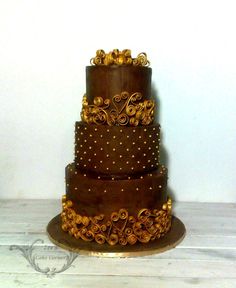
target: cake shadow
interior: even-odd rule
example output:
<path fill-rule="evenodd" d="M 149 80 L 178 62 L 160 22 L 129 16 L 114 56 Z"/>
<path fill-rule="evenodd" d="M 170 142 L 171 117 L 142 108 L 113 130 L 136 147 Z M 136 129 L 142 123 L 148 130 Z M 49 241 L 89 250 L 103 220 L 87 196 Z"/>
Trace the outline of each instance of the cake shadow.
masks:
<path fill-rule="evenodd" d="M 154 122 L 156 123 L 160 123 L 160 118 L 161 104 L 158 89 L 154 86 L 156 85 L 152 85 L 151 90 L 152 88 L 152 100 L 154 100 L 156 104 L 157 110 L 159 110 L 155 114 Z M 170 167 L 170 160 L 168 152 L 166 148 L 161 144 L 160 147 L 160 164 L 164 165 L 167 169 Z M 173 190 L 168 184 L 167 187 L 167 194 L 174 202 L 176 199 L 176 198 Z M 165 142 L 163 140 L 164 136 L 161 128 L 160 131 L 160 135 L 161 143 Z"/>

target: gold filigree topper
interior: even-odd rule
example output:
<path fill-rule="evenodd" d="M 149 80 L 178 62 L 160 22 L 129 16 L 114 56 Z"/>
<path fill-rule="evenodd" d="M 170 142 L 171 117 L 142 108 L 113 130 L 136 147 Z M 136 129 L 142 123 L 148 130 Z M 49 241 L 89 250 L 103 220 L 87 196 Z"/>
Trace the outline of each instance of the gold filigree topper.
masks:
<path fill-rule="evenodd" d="M 90 61 L 91 65 L 95 65 L 99 66 L 103 65 L 107 66 L 112 65 L 124 65 L 143 66 L 149 66 L 150 62 L 148 61 L 146 53 L 143 52 L 138 54 L 136 58 L 132 58 L 131 54 L 131 50 L 127 49 L 122 50 L 124 51 L 119 51 L 118 49 L 114 49 L 114 50 L 106 54 L 104 50 L 97 50 L 96 52 L 96 56 L 91 59 Z"/>

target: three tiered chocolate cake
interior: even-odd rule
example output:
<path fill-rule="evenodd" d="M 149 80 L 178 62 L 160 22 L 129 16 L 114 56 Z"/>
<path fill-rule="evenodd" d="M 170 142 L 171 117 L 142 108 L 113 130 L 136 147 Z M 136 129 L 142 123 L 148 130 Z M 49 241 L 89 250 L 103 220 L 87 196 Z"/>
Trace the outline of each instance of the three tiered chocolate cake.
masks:
<path fill-rule="evenodd" d="M 91 66 L 86 67 L 86 95 L 84 95 L 81 114 L 81 121 L 75 123 L 75 157 L 74 162 L 66 167 L 66 194 L 63 198 L 63 210 L 60 216 L 60 225 L 64 233 L 78 241 L 87 241 L 109 246 L 120 245 L 140 245 L 160 240 L 171 228 L 172 219 L 171 212 L 171 200 L 167 196 L 167 169 L 159 162 L 160 130 L 160 125 L 155 122 L 155 101 L 152 97 L 151 80 L 152 71 L 145 53 L 140 53 L 136 58 L 132 58 L 130 50 L 114 50 L 107 54 L 102 50 L 98 50 L 95 57 L 91 59 Z"/>

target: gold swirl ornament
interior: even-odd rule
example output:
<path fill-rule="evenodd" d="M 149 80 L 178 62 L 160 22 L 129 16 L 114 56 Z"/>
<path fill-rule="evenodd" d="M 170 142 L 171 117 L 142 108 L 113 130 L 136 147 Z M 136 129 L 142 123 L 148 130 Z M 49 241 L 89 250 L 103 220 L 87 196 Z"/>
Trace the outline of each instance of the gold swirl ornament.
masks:
<path fill-rule="evenodd" d="M 142 93 L 136 92 L 130 95 L 128 92 L 125 91 L 112 97 L 112 102 L 109 98 L 104 100 L 102 97 L 94 97 L 93 104 L 89 105 L 86 96 L 84 94 L 81 115 L 81 119 L 85 122 L 89 124 L 98 124 L 96 125 L 108 124 L 109 126 L 118 125 L 128 125 L 132 126 L 143 125 L 149 125 L 153 122 L 154 118 L 154 112 L 155 104 L 153 100 L 147 100 L 141 101 L 142 97 Z"/>
<path fill-rule="evenodd" d="M 113 212 L 110 216 L 110 220 L 106 220 L 103 214 L 93 217 L 83 216 L 77 213 L 72 209 L 73 205 L 72 201 L 66 199 L 66 196 L 62 196 L 63 210 L 61 214 L 62 225 L 62 229 L 77 239 L 81 239 L 85 241 L 94 241 L 99 244 L 107 243 L 112 246 L 117 244 L 124 245 L 134 245 L 136 242 L 147 243 L 164 236 L 170 229 L 171 225 L 171 199 L 169 198 L 167 202 L 163 204 L 162 209 L 158 210 L 158 209 L 151 210 L 147 209 L 141 209 L 136 216 L 130 215 L 127 210 L 122 208 L 117 212 Z"/>
<path fill-rule="evenodd" d="M 95 66 L 103 65 L 107 66 L 114 65 L 123 65 L 144 66 L 149 66 L 150 62 L 148 61 L 146 53 L 143 52 L 138 54 L 136 58 L 132 58 L 130 49 L 125 49 L 121 51 L 117 49 L 113 49 L 111 52 L 107 53 L 106 54 L 104 50 L 101 49 L 96 51 L 96 56 L 92 58 L 91 59 L 90 61 L 91 65 L 97 65 Z"/>

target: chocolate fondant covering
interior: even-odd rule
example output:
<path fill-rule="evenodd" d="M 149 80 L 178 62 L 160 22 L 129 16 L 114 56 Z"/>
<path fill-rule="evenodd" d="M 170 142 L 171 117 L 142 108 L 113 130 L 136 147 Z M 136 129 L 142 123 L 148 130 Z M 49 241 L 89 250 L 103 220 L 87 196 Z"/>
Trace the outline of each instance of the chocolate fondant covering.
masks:
<path fill-rule="evenodd" d="M 131 94 L 137 92 L 141 93 L 143 96 L 143 100 L 151 98 L 151 76 L 152 72 L 151 68 L 147 67 L 135 66 L 119 66 L 116 65 L 112 66 L 86 66 L 86 94 L 89 104 L 92 104 L 93 99 L 96 97 L 101 97 L 104 99 L 108 99 L 112 100 L 112 97 L 125 91 Z"/>
<path fill-rule="evenodd" d="M 139 210 L 144 208 L 151 209 L 158 209 L 167 199 L 166 195 L 167 175 L 167 170 L 163 165 L 151 173 L 140 175 L 136 178 L 128 175 L 123 175 L 123 179 L 109 178 L 111 179 L 102 179 L 99 175 L 84 173 L 75 168 L 74 162 L 66 167 L 66 191 L 67 199 L 72 201 L 73 203 L 74 210 L 85 216 L 93 216 L 103 214 L 110 216 L 112 212 L 117 211 L 122 208 L 127 209 L 131 214 L 135 215 Z"/>
<path fill-rule="evenodd" d="M 75 213 L 91 217 L 102 214 L 108 219 L 114 211 L 125 209 L 132 215 L 136 215 L 141 210 L 145 208 L 150 209 L 161 209 L 162 205 L 167 201 L 166 189 L 167 183 L 167 170 L 164 166 L 159 164 L 159 155 L 160 125 L 155 123 L 144 126 L 140 125 L 136 126 L 108 125 L 99 125 L 88 123 L 82 121 L 75 124 L 75 161 L 66 167 L 66 199 L 72 202 Z M 135 93 L 141 93 L 143 100 L 151 100 L 151 68 L 139 66 L 119 66 L 92 66 L 86 67 L 86 94 L 88 103 L 85 105 L 91 105 L 96 97 L 101 97 L 116 105 L 113 98 L 117 94 L 121 95 L 122 92 Z M 123 103 L 119 103 L 122 107 Z"/>
<path fill-rule="evenodd" d="M 160 129 L 159 125 L 155 125 L 130 127 L 99 125 L 91 125 L 81 122 L 76 122 L 75 129 L 75 160 L 76 166 L 82 170 L 101 174 L 125 174 L 146 173 L 158 167 L 159 153 L 159 137 Z"/>

